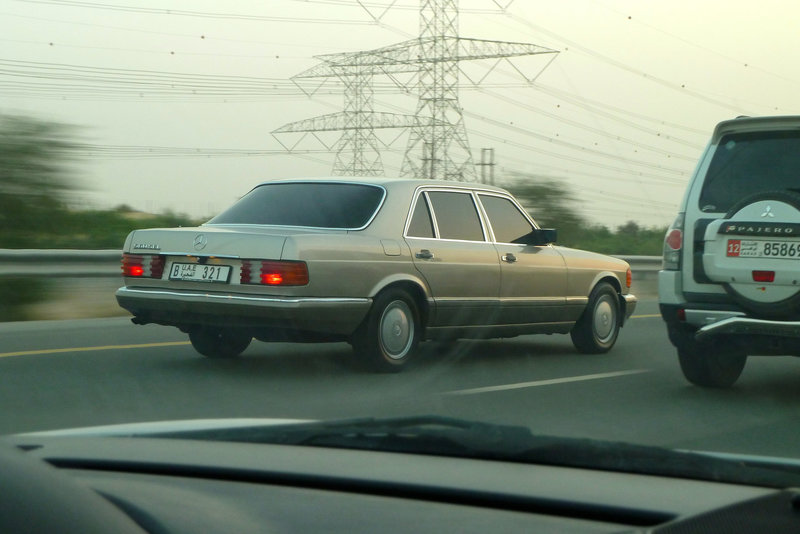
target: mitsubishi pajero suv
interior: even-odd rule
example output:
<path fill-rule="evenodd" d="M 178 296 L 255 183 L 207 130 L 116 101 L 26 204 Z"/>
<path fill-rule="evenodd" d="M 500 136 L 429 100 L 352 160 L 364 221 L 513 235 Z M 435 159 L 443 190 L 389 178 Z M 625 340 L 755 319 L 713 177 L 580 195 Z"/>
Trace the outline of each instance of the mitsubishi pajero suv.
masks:
<path fill-rule="evenodd" d="M 676 348 L 681 369 L 688 382 L 705 387 L 729 387 L 739 378 L 749 355 L 800 355 L 800 116 L 781 117 L 739 118 L 722 122 L 717 127 L 688 187 L 678 215 L 665 237 L 663 267 L 659 274 L 658 287 L 661 314 L 666 323 L 670 341 Z"/>

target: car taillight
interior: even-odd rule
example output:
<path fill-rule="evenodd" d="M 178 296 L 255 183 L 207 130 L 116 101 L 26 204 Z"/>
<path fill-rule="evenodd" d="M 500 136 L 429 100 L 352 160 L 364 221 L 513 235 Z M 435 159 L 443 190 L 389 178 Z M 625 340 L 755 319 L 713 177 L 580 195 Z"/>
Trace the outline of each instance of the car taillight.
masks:
<path fill-rule="evenodd" d="M 250 261 L 242 261 L 240 272 L 240 284 L 247 284 L 251 283 L 251 273 L 252 265 Z"/>
<path fill-rule="evenodd" d="M 123 253 L 121 263 L 122 275 L 126 277 L 153 278 L 162 278 L 165 263 L 165 258 L 159 255 L 138 255 Z"/>
<path fill-rule="evenodd" d="M 240 272 L 240 284 L 258 284 L 274 286 L 296 286 L 307 285 L 309 282 L 309 275 L 306 263 L 301 261 L 260 261 L 260 268 L 258 263 L 250 261 L 243 261 Z M 253 273 L 254 267 L 259 269 L 257 273 Z"/>
<path fill-rule="evenodd" d="M 664 242 L 662 268 L 665 270 L 679 270 L 681 266 L 683 237 L 684 223 L 684 214 L 680 213 L 677 217 L 672 225 L 667 231 Z"/>
<path fill-rule="evenodd" d="M 632 271 L 629 267 L 626 272 L 626 288 L 630 288 L 632 284 Z"/>
<path fill-rule="evenodd" d="M 165 257 L 160 255 L 154 255 L 150 257 L 150 277 L 152 278 L 161 279 L 162 277 L 165 265 Z"/>
<path fill-rule="evenodd" d="M 295 286 L 306 285 L 310 282 L 306 262 L 269 261 L 261 262 L 260 283 L 267 285 Z"/>
<path fill-rule="evenodd" d="M 775 278 L 775 271 L 754 270 L 752 273 L 752 277 L 753 281 L 757 282 L 766 283 L 770 283 L 774 282 Z"/>

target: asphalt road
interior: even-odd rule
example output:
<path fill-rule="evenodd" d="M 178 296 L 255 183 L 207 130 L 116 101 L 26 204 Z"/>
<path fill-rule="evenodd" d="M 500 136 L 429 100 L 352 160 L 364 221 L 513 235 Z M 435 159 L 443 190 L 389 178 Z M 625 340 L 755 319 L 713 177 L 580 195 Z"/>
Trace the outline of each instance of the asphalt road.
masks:
<path fill-rule="evenodd" d="M 800 449 L 800 359 L 788 357 L 750 358 L 740 381 L 731 390 L 705 390 L 688 385 L 680 373 L 673 348 L 669 344 L 654 298 L 643 300 L 612 351 L 604 355 L 576 354 L 568 336 L 527 336 L 506 340 L 462 341 L 449 345 L 425 343 L 415 364 L 398 375 L 378 375 L 356 371 L 349 365 L 350 347 L 345 344 L 267 344 L 255 341 L 241 357 L 231 361 L 216 361 L 199 356 L 177 329 L 155 326 L 136 326 L 123 318 L 0 324 L 0 434 L 81 426 L 172 419 L 232 417 L 267 417 L 314 419 L 435 414 L 530 426 L 536 433 L 615 440 L 672 447 L 797 457 Z"/>

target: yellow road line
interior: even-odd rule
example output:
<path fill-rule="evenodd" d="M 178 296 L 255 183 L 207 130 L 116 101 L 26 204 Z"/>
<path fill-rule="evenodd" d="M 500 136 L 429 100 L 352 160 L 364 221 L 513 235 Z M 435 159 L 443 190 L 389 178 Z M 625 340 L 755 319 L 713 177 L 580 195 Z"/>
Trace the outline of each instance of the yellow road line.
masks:
<path fill-rule="evenodd" d="M 0 353 L 0 358 L 5 357 L 32 355 L 52 354 L 61 353 L 114 350 L 142 348 L 163 347 L 189 345 L 190 341 L 180 341 L 176 342 L 165 342 L 141 344 L 119 345 L 113 345 L 86 347 L 48 349 Z"/>
<path fill-rule="evenodd" d="M 177 342 L 165 342 L 141 344 L 117 345 L 96 346 L 88 347 L 60 348 L 12 352 L 4 353 L 0 353 L 0 358 L 7 357 L 33 355 L 54 354 L 63 353 L 114 350 L 178 346 L 189 345 L 190 341 L 179 341 Z M 661 317 L 661 314 L 647 314 L 643 315 L 634 315 L 630 318 L 652 318 Z"/>

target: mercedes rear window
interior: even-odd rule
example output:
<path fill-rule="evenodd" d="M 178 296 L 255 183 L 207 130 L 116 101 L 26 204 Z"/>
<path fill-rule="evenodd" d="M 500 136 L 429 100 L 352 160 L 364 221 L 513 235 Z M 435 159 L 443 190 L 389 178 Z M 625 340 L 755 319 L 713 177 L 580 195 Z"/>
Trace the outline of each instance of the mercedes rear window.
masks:
<path fill-rule="evenodd" d="M 722 137 L 715 151 L 706 176 L 699 203 L 701 210 L 705 212 L 726 212 L 737 202 L 756 193 L 777 190 L 788 190 L 799 191 L 800 185 L 800 130 L 785 131 L 754 132 L 729 134 Z"/>
<path fill-rule="evenodd" d="M 370 221 L 380 206 L 385 194 L 384 188 L 363 184 L 331 183 L 278 183 L 258 186 L 243 197 L 232 206 L 209 221 L 209 224 L 250 224 L 345 229 L 357 229 L 365 227 Z"/>

